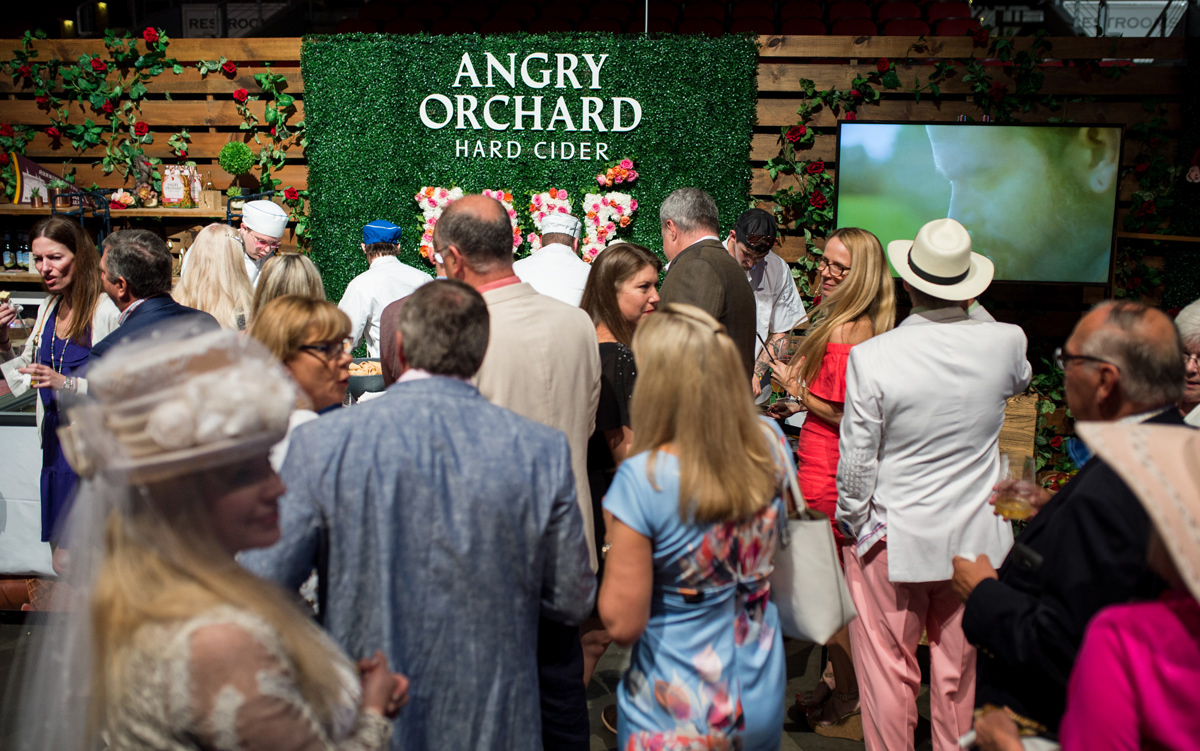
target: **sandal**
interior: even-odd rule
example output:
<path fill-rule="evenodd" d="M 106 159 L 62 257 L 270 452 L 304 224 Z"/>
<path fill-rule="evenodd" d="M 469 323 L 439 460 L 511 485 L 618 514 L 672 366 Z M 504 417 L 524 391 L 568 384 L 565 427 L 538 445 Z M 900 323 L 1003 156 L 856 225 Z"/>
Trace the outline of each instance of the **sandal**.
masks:
<path fill-rule="evenodd" d="M 823 673 L 815 689 L 795 695 L 795 704 L 797 708 L 806 713 L 823 707 L 833 698 L 835 685 L 832 670 Z"/>
<path fill-rule="evenodd" d="M 847 719 L 861 714 L 858 692 L 848 693 L 834 692 L 833 696 L 834 700 L 827 703 L 824 707 L 809 712 L 807 716 L 810 725 L 815 731 L 819 728 L 831 728 L 844 723 Z"/>

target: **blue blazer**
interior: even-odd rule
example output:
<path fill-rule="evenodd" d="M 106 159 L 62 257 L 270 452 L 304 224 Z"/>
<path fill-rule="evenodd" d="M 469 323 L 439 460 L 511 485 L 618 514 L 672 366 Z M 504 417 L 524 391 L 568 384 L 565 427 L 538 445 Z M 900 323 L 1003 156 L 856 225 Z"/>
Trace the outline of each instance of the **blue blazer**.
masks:
<path fill-rule="evenodd" d="M 208 313 L 182 305 L 173 300 L 168 293 L 146 299 L 135 309 L 121 325 L 105 338 L 92 346 L 88 363 L 93 363 L 116 345 L 138 340 L 150 335 L 168 323 L 178 323 L 181 318 L 189 316 L 193 318 L 194 333 L 202 333 L 219 328 L 217 321 Z"/>

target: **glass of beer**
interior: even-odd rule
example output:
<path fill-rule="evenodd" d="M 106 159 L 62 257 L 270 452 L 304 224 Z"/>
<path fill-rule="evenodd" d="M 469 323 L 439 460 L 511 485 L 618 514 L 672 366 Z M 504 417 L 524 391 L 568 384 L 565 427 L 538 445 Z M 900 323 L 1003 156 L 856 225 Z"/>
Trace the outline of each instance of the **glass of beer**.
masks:
<path fill-rule="evenodd" d="M 1033 457 L 1026 457 L 1004 453 L 1000 457 L 1001 465 L 999 478 L 1005 489 L 997 494 L 994 504 L 996 512 L 1007 520 L 1025 520 L 1030 518 L 1035 511 L 1030 499 L 1036 494 L 1035 465 Z"/>

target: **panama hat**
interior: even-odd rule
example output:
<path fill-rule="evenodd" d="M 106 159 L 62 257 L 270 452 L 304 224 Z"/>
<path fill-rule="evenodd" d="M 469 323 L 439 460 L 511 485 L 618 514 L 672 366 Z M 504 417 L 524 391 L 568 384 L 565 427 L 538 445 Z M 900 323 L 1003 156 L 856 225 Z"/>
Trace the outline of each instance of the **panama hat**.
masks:
<path fill-rule="evenodd" d="M 1181 577 L 1194 597 L 1200 600 L 1200 431 L 1184 426 L 1087 422 L 1077 424 L 1077 431 L 1086 444 L 1122 478 L 1145 508 Z"/>
<path fill-rule="evenodd" d="M 889 242 L 887 252 L 889 260 L 902 279 L 915 289 L 938 298 L 955 301 L 973 299 L 987 289 L 993 278 L 994 266 L 990 259 L 971 251 L 971 238 L 966 229 L 957 221 L 948 218 L 931 221 L 920 228 L 914 240 L 897 240 Z"/>

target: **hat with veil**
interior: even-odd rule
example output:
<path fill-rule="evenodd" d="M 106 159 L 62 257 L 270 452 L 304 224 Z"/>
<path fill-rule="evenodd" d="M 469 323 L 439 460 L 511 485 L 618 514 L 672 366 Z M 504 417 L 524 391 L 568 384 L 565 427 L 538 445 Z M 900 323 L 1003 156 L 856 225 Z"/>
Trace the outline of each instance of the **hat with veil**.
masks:
<path fill-rule="evenodd" d="M 75 501 L 65 524 L 61 546 L 69 552 L 69 561 L 51 602 L 52 611 L 31 622 L 6 689 L 5 706 L 17 708 L 15 749 L 88 749 L 104 747 L 93 734 L 103 723 L 90 718 L 93 683 L 93 596 L 106 551 L 106 538 L 112 518 L 160 513 L 165 505 L 196 503 L 200 495 L 186 492 L 148 502 L 147 488 L 183 478 L 182 486 L 222 468 L 264 454 L 284 436 L 295 397 L 295 385 L 277 360 L 255 340 L 224 330 L 201 333 L 186 322 L 157 332 L 155 336 L 117 347 L 90 368 L 88 397 L 68 407 L 70 426 L 60 430 L 65 454 L 80 478 Z M 143 534 L 137 541 L 171 560 L 170 541 Z M 199 528 L 182 530 L 183 535 L 211 534 Z"/>

